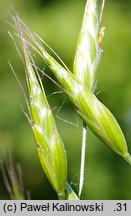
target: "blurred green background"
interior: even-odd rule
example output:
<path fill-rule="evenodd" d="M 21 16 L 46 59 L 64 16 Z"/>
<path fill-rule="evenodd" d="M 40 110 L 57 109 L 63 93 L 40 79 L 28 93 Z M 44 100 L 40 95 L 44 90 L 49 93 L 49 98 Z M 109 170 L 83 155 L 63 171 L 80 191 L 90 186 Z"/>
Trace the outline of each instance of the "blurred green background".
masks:
<path fill-rule="evenodd" d="M 23 181 L 25 190 L 30 192 L 32 199 L 57 199 L 56 195 L 45 176 L 40 165 L 31 129 L 29 124 L 21 108 L 27 111 L 24 98 L 16 80 L 11 71 L 8 64 L 8 60 L 10 61 L 23 85 L 24 85 L 24 69 L 13 44 L 7 32 L 11 27 L 7 22 L 12 23 L 12 19 L 9 14 L 14 14 L 11 5 L 19 12 L 20 16 L 30 29 L 45 39 L 48 44 L 56 51 L 72 71 L 72 64 L 75 52 L 76 42 L 80 27 L 85 4 L 85 0 L 18 0 L 0 0 L 0 159 L 4 164 L 10 148 L 12 153 L 15 164 L 20 163 L 23 173 Z M 105 7 L 102 25 L 106 27 L 106 31 L 102 47 L 104 51 L 103 55 L 99 68 L 99 80 L 97 90 L 99 99 L 110 109 L 117 119 L 125 135 L 129 149 L 131 153 L 131 24 L 131 1 L 107 0 Z M 87 151 L 84 189 L 82 195 L 82 199 L 131 199 L 131 168 L 124 160 L 103 144 L 90 132 L 88 132 Z M 59 90 L 56 86 L 44 78 L 44 82 L 49 101 L 54 112 L 60 133 L 64 142 L 68 157 L 68 178 L 76 192 L 78 190 L 80 159 L 81 122 L 74 109 L 64 94 L 60 94 L 52 95 L 52 93 Z M 1 174 L 0 172 L 0 199 L 10 199 Z M 78 128 L 65 122 L 62 119 L 78 124 Z M 39 61 L 41 67 L 45 66 L 43 62 Z"/>

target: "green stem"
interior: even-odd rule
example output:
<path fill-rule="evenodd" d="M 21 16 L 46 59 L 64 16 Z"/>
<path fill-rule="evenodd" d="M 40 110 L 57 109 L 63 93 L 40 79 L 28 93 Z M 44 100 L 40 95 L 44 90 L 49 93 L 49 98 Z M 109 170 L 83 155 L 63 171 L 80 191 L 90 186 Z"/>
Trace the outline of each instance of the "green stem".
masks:
<path fill-rule="evenodd" d="M 81 158 L 80 173 L 79 188 L 79 197 L 80 197 L 82 192 L 84 181 L 84 176 L 85 164 L 85 160 L 86 146 L 86 142 L 87 132 L 86 128 L 87 126 L 85 122 L 83 122 L 82 133 L 82 139 L 81 154 Z"/>

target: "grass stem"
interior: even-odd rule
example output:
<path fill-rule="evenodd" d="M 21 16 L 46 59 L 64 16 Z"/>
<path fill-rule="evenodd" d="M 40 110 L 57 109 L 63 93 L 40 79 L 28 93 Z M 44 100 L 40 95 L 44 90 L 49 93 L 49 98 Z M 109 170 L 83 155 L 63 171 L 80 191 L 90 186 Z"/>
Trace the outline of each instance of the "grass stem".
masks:
<path fill-rule="evenodd" d="M 85 122 L 83 122 L 82 133 L 82 140 L 81 155 L 81 159 L 80 172 L 79 187 L 79 197 L 80 197 L 82 192 L 84 181 L 84 176 L 85 162 L 86 147 L 87 130 L 86 129 L 87 126 Z"/>

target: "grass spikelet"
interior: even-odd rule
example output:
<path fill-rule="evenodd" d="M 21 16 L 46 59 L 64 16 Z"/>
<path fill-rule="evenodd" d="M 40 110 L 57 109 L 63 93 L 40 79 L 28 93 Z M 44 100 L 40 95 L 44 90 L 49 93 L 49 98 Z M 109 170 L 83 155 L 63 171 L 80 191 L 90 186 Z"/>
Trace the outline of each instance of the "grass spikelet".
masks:
<path fill-rule="evenodd" d="M 30 120 L 33 131 L 38 152 L 42 167 L 52 186 L 58 195 L 59 199 L 64 199 L 65 195 L 65 188 L 67 177 L 67 161 L 66 154 L 64 146 L 57 129 L 54 118 L 48 103 L 39 75 L 32 65 L 34 63 L 30 54 L 29 53 L 19 22 L 17 22 L 17 26 L 21 41 L 23 51 L 24 55 L 25 63 L 26 78 L 29 96 L 29 110 Z"/>
<path fill-rule="evenodd" d="M 61 84 L 65 90 L 65 91 L 75 106 L 78 112 L 84 121 L 95 134 L 98 137 L 106 144 L 111 148 L 117 153 L 124 157 L 126 156 L 127 152 L 127 147 L 125 139 L 123 134 L 116 120 L 109 110 L 104 106 L 90 90 L 79 83 L 71 73 L 67 71 L 63 68 L 63 70 L 55 61 L 48 57 L 48 61 L 50 61 L 48 65 Z"/>
<path fill-rule="evenodd" d="M 73 66 L 73 72 L 78 80 L 92 91 L 94 91 L 96 86 L 97 80 L 97 73 L 96 69 L 100 59 L 101 55 L 101 49 L 98 43 L 98 39 L 100 27 L 100 24 L 98 18 L 97 7 L 96 0 L 88 0 L 86 4 L 83 20 L 81 30 L 78 39 L 76 53 Z"/>

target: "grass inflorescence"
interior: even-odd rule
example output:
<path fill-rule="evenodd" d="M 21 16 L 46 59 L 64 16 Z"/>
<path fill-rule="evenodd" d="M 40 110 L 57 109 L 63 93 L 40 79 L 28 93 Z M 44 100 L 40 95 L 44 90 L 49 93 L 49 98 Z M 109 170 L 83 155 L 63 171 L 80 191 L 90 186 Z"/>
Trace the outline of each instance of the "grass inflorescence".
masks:
<path fill-rule="evenodd" d="M 83 134 L 82 145 L 81 164 L 80 175 L 79 198 L 82 192 L 84 177 L 84 170 L 86 142 L 86 127 L 87 125 L 99 139 L 116 153 L 120 155 L 131 165 L 131 158 L 124 135 L 117 121 L 109 109 L 96 97 L 95 93 L 98 77 L 98 72 L 97 67 L 100 60 L 102 51 L 101 47 L 105 31 L 105 27 L 101 27 L 102 14 L 105 1 L 103 0 L 101 12 L 98 14 L 97 6 L 98 2 L 95 0 L 88 0 L 86 4 L 82 25 L 78 39 L 73 65 L 73 71 L 71 72 L 59 57 L 56 55 L 58 61 L 47 52 L 46 48 L 49 47 L 40 37 L 33 33 L 28 28 L 17 15 L 14 18 L 18 36 L 20 40 L 23 52 L 24 58 L 25 72 L 28 91 L 28 101 L 29 117 L 42 167 L 52 186 L 58 195 L 59 199 L 78 199 L 78 197 L 68 182 L 67 175 L 68 171 L 67 162 L 67 157 L 64 145 L 59 134 L 53 115 L 46 97 L 45 91 L 36 66 L 31 54 L 32 50 L 36 52 L 44 61 L 50 69 L 58 81 L 61 88 L 66 94 L 72 103 L 83 122 Z"/>

